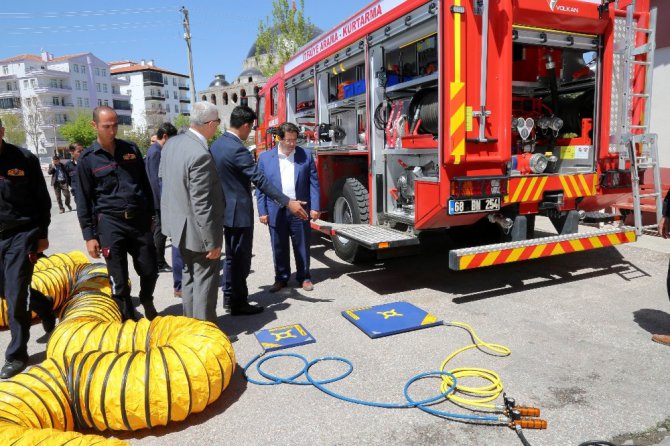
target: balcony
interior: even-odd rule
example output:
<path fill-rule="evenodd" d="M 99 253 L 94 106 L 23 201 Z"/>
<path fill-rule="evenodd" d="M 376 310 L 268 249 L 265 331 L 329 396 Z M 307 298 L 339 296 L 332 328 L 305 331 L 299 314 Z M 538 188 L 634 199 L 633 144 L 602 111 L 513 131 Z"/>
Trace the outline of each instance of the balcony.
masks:
<path fill-rule="evenodd" d="M 71 94 L 72 90 L 72 87 L 66 86 L 61 87 L 45 86 L 38 85 L 38 86 L 33 88 L 33 91 L 37 94 L 59 93 L 60 94 Z"/>
<path fill-rule="evenodd" d="M 178 88 L 180 89 L 178 90 L 190 90 L 189 86 L 184 84 L 179 84 Z"/>
<path fill-rule="evenodd" d="M 30 69 L 30 68 L 26 70 L 26 75 L 29 75 L 31 77 L 42 77 L 47 76 L 63 78 L 69 78 L 71 73 L 61 71 L 46 69 Z"/>
<path fill-rule="evenodd" d="M 190 103 L 190 98 L 186 97 L 180 97 L 179 100 L 180 103 Z"/>
<path fill-rule="evenodd" d="M 20 92 L 16 90 L 12 90 L 10 91 L 0 91 L 0 98 L 19 98 L 20 96 Z"/>
<path fill-rule="evenodd" d="M 164 101 L 166 100 L 162 94 L 155 95 L 157 94 L 145 94 L 145 101 L 153 100 Z"/>

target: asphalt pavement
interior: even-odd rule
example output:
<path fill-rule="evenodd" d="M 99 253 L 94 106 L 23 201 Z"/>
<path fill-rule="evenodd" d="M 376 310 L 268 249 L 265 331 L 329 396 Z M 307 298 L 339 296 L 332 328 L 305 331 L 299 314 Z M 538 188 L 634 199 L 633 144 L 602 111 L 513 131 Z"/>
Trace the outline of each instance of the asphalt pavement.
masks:
<path fill-rule="evenodd" d="M 670 393 L 667 388 L 670 348 L 651 342 L 651 333 L 670 333 L 670 304 L 665 287 L 670 241 L 647 235 L 636 244 L 464 272 L 449 271 L 447 253 L 439 246 L 426 255 L 387 260 L 361 266 L 347 265 L 335 256 L 330 241 L 314 233 L 312 244 L 312 273 L 316 289 L 309 293 L 292 286 L 273 295 L 267 291 L 274 279 L 268 229 L 257 223 L 254 235 L 254 256 L 249 280 L 250 300 L 267 308 L 258 316 L 232 317 L 224 312 L 219 294 L 218 324 L 226 333 L 239 337 L 234 345 L 239 366 L 227 391 L 202 413 L 193 414 L 181 423 L 135 432 L 105 433 L 138 445 L 308 445 L 381 444 L 520 445 L 517 435 L 507 427 L 479 425 L 470 421 L 450 421 L 412 409 L 384 409 L 359 405 L 336 399 L 308 385 L 258 386 L 245 381 L 241 367 L 262 351 L 254 335 L 257 330 L 302 322 L 317 342 L 289 350 L 311 360 L 323 356 L 343 356 L 352 362 L 355 370 L 347 378 L 326 387 L 349 397 L 388 403 L 404 403 L 403 388 L 410 376 L 436 370 L 451 353 L 471 343 L 469 332 L 455 326 L 442 326 L 371 340 L 340 314 L 350 308 L 408 300 L 447 322 L 458 321 L 469 323 L 483 340 L 511 348 L 511 356 L 502 357 L 471 349 L 452 360 L 449 367 L 483 367 L 499 373 L 506 392 L 520 402 L 539 407 L 548 423 L 547 430 L 523 431 L 531 445 L 577 445 L 589 439 L 611 440 L 618 435 L 655 429 L 660 422 L 670 418 Z M 60 213 L 54 204 L 48 253 L 86 250 L 74 212 Z M 163 314 L 181 314 L 180 300 L 173 296 L 171 273 L 161 273 L 155 295 L 156 308 Z M 29 350 L 32 365 L 45 359 L 46 339 L 40 324 L 33 326 Z M 302 367 L 295 358 L 281 358 L 264 364 L 267 370 L 286 377 Z M 424 398 L 438 394 L 438 380 L 428 378 L 411 387 L 413 397 Z M 341 363 L 328 362 L 314 367 L 314 374 L 319 380 L 339 374 L 347 368 Z M 434 408 L 464 414 L 481 414 L 445 402 Z M 6 346 L 10 333 L 0 331 L 0 349 Z M 133 284 L 139 283 L 133 272 Z"/>

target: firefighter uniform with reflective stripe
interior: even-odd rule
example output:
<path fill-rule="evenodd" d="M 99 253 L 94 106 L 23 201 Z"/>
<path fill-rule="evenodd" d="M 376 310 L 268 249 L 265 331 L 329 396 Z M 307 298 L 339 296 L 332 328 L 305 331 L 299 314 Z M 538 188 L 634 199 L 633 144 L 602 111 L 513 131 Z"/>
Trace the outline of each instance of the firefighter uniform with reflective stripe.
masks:
<path fill-rule="evenodd" d="M 84 239 L 87 241 L 97 239 L 106 262 L 112 287 L 112 297 L 118 302 L 125 319 L 136 318 L 130 296 L 127 255 L 131 255 L 135 269 L 140 277 L 140 301 L 145 308 L 148 318 L 153 306 L 153 294 L 158 276 L 155 250 L 151 228 L 153 206 L 152 195 L 141 154 L 136 146 L 123 140 L 114 139 L 114 156 L 105 150 L 97 141 L 82 153 L 77 166 L 78 180 L 76 195 L 77 212 Z"/>
<path fill-rule="evenodd" d="M 31 317 L 30 310 L 34 311 L 43 318 L 52 312 L 52 304 L 45 296 L 30 289 L 34 265 L 37 258 L 37 245 L 39 239 L 47 239 L 50 220 L 51 202 L 43 174 L 38 159 L 29 151 L 12 145 L 0 140 L 0 296 L 4 298 L 7 306 L 7 321 L 12 335 L 5 354 L 7 361 L 27 361 L 28 357 L 27 347 Z"/>

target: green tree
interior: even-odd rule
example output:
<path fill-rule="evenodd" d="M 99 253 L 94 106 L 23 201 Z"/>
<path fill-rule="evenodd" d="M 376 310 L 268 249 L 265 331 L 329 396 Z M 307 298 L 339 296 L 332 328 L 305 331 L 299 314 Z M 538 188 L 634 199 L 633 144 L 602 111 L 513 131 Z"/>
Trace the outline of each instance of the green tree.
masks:
<path fill-rule="evenodd" d="M 183 114 L 180 114 L 175 117 L 173 121 L 173 125 L 179 130 L 187 128 L 190 126 L 190 117 Z"/>
<path fill-rule="evenodd" d="M 0 119 L 5 130 L 5 139 L 8 143 L 20 146 L 26 142 L 26 133 L 21 114 L 8 114 L 0 115 Z"/>
<path fill-rule="evenodd" d="M 149 129 L 145 128 L 140 128 L 136 130 L 129 126 L 120 126 L 117 135 L 118 138 L 135 143 L 142 153 L 145 156 L 147 151 L 151 143 L 151 135 L 153 134 Z"/>
<path fill-rule="evenodd" d="M 79 111 L 76 116 L 75 119 L 61 126 L 59 130 L 62 137 L 70 143 L 79 143 L 86 147 L 90 146 L 97 138 L 96 132 L 91 123 L 91 115 L 83 111 Z"/>
<path fill-rule="evenodd" d="M 212 143 L 217 139 L 223 134 L 222 130 L 219 128 L 218 127 L 214 135 L 208 141 L 208 146 L 210 146 L 211 148 Z"/>
<path fill-rule="evenodd" d="M 277 72 L 280 66 L 296 53 L 298 49 L 310 40 L 314 33 L 315 27 L 304 15 L 304 0 L 300 0 L 298 9 L 293 1 L 290 6 L 288 0 L 272 0 L 272 22 L 268 16 L 264 22 L 259 20 L 258 32 L 256 44 L 256 60 L 262 73 L 268 77 Z"/>

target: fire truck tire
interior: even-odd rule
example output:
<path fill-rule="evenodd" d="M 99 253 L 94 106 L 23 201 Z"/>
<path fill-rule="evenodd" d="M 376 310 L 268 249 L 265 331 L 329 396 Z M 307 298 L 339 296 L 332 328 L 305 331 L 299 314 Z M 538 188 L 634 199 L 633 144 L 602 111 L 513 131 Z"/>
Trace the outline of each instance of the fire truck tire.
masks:
<path fill-rule="evenodd" d="M 334 223 L 354 224 L 369 223 L 369 196 L 367 188 L 357 178 L 347 178 L 334 195 L 331 214 Z M 338 235 L 332 236 L 333 245 L 336 255 L 343 260 L 350 263 L 358 263 L 370 260 L 373 256 L 373 252 L 353 241 Z"/>

